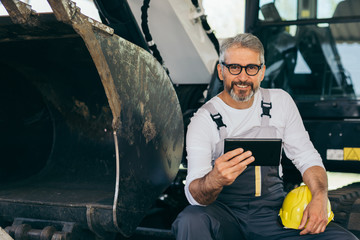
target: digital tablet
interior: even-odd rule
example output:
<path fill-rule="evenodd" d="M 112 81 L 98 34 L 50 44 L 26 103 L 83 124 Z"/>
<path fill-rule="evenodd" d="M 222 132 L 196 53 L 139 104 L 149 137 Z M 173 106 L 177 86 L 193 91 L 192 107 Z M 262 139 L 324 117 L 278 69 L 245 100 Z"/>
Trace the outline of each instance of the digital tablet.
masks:
<path fill-rule="evenodd" d="M 282 139 L 273 139 L 275 138 L 267 139 L 258 139 L 236 138 L 226 138 L 224 141 L 224 153 L 238 148 L 242 148 L 246 151 L 250 150 L 255 158 L 255 161 L 248 165 L 250 166 L 279 166 L 282 152 Z"/>

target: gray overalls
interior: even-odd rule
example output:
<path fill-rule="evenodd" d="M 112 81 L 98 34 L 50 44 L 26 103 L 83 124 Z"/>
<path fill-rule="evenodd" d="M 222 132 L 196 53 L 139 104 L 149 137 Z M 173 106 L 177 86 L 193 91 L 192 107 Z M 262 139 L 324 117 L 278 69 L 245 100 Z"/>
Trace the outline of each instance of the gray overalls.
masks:
<path fill-rule="evenodd" d="M 270 194 L 283 189 L 283 184 L 279 174 L 279 167 L 262 166 L 249 166 L 234 182 L 232 185 L 224 187 L 217 200 L 222 202 L 231 207 L 239 207 L 239 204 L 242 205 L 250 198 Z M 277 136 L 275 127 L 269 125 L 271 104 L 270 99 L 269 90 L 267 89 L 260 88 L 262 99 L 262 106 L 263 111 L 261 115 L 261 125 L 253 128 L 237 136 L 231 136 L 229 137 L 248 138 L 278 138 L 282 136 Z M 220 140 L 216 147 L 214 157 L 212 163 L 220 156 L 223 154 L 224 143 L 224 139 L 228 137 L 225 125 L 221 126 L 218 115 L 218 112 L 210 102 L 206 103 L 203 108 L 207 109 L 218 126 L 220 136 Z M 279 160 L 279 166 L 280 164 L 280 158 Z"/>
<path fill-rule="evenodd" d="M 243 239 L 250 240 L 265 239 L 263 240 L 284 239 L 347 239 L 352 240 L 357 239 L 350 233 L 345 231 L 335 224 L 329 224 L 325 232 L 318 235 L 311 235 L 299 236 L 299 230 L 288 229 L 284 229 L 278 218 L 278 213 L 283 201 L 285 194 L 282 180 L 279 175 L 279 167 L 250 166 L 229 186 L 225 186 L 215 202 L 207 206 L 197 206 L 191 205 L 186 207 L 178 216 L 172 226 L 172 230 L 178 240 L 203 240 L 215 239 L 238 240 Z M 245 132 L 238 136 L 227 136 L 226 125 L 222 121 L 222 117 L 210 102 L 206 103 L 203 107 L 208 110 L 219 130 L 220 140 L 216 147 L 212 162 L 223 154 L 223 141 L 226 137 L 253 138 L 281 138 L 281 136 L 277 136 L 275 127 L 269 125 L 270 111 L 272 106 L 270 99 L 269 90 L 260 88 L 262 99 L 262 103 L 261 126 L 257 126 Z"/>

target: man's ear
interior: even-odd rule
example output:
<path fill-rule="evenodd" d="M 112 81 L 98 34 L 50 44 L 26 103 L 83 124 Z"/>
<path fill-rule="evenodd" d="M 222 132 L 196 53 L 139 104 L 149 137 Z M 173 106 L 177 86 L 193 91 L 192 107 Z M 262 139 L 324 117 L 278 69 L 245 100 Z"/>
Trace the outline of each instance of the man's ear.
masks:
<path fill-rule="evenodd" d="M 223 80 L 223 76 L 222 69 L 220 64 L 217 64 L 218 77 L 222 82 Z"/>
<path fill-rule="evenodd" d="M 262 74 L 260 82 L 263 81 L 265 75 L 266 67 L 265 65 L 264 65 L 261 70 L 262 72 Z"/>

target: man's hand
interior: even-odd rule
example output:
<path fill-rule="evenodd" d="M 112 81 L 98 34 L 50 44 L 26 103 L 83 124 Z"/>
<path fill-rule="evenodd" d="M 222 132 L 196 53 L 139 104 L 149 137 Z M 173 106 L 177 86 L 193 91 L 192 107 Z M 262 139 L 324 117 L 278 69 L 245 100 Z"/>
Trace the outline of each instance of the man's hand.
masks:
<path fill-rule="evenodd" d="M 314 198 L 312 199 L 304 211 L 302 220 L 300 224 L 299 229 L 303 229 L 300 233 L 300 235 L 311 234 L 318 234 L 324 232 L 328 222 L 327 207 L 327 197 L 319 196 L 321 197 Z"/>
<path fill-rule="evenodd" d="M 304 211 L 301 223 L 300 224 L 299 229 L 303 229 L 302 230 L 299 235 L 312 234 L 318 234 L 324 232 L 328 222 L 327 205 L 328 201 L 327 190 L 327 176 L 325 170 L 321 167 L 317 166 L 313 166 L 306 170 L 303 175 L 303 179 L 305 183 L 309 188 L 312 194 L 312 199 Z"/>
<path fill-rule="evenodd" d="M 228 152 L 221 156 L 215 160 L 214 167 L 208 174 L 201 178 L 195 180 L 191 182 L 189 186 L 189 190 L 194 199 L 200 204 L 207 205 L 215 201 L 219 193 L 220 193 L 224 186 L 232 184 L 235 180 L 247 167 L 247 165 L 254 161 L 255 159 L 250 151 L 245 152 L 240 148 Z"/>
<path fill-rule="evenodd" d="M 240 174 L 246 169 L 248 164 L 249 164 L 255 160 L 250 151 L 244 152 L 243 153 L 243 149 L 239 148 L 228 152 L 216 159 L 213 170 L 209 173 L 209 177 L 215 186 L 224 187 L 222 186 L 231 185 Z"/>

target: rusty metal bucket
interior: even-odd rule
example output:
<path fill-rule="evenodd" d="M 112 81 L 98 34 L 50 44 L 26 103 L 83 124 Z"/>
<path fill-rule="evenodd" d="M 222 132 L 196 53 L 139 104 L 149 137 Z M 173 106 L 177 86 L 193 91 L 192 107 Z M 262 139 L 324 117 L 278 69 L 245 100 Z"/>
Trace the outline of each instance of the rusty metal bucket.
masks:
<path fill-rule="evenodd" d="M 112 29 L 83 15 L 73 2 L 62 0 L 47 0 L 54 12 L 47 14 L 36 14 L 28 5 L 16 0 L 1 0 L 10 16 L 0 17 L 0 150 L 0 224 L 11 223 L 18 219 L 35 219 L 39 221 L 70 222 L 104 237 L 109 232 L 119 232 L 125 236 L 131 235 L 157 197 L 166 189 L 176 175 L 182 156 L 184 135 L 181 111 L 176 94 L 170 80 L 160 64 L 146 51 L 114 34 Z"/>

